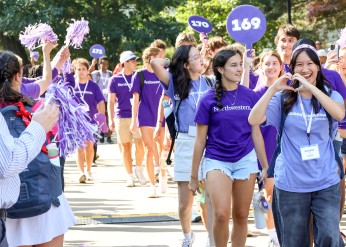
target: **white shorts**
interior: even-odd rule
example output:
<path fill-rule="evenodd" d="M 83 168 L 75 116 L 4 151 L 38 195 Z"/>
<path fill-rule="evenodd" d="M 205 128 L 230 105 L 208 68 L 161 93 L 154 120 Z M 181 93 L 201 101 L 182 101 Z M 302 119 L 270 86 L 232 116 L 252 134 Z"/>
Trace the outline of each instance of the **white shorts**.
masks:
<path fill-rule="evenodd" d="M 175 141 L 174 158 L 174 181 L 179 182 L 186 181 L 184 182 L 189 182 L 190 180 L 192 165 L 192 159 L 195 141 L 195 137 L 190 136 L 186 133 L 180 133 L 179 132 L 178 137 Z M 202 165 L 200 165 L 199 170 L 199 180 L 201 180 L 202 179 L 201 168 Z"/>

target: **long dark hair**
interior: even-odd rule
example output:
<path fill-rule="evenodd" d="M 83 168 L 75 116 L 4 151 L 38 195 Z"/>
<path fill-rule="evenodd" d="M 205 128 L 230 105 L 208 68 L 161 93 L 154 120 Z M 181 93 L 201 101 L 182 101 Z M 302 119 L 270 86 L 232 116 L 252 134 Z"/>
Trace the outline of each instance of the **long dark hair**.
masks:
<path fill-rule="evenodd" d="M 190 90 L 192 86 L 191 80 L 189 72 L 185 67 L 186 66 L 183 65 L 188 64 L 190 49 L 194 46 L 188 45 L 182 45 L 184 46 L 179 46 L 174 53 L 172 57 L 172 61 L 169 67 L 169 70 L 172 74 L 173 78 L 173 82 L 176 93 L 179 95 L 180 100 L 186 99 L 188 97 Z"/>
<path fill-rule="evenodd" d="M 320 62 L 318 56 L 312 49 L 306 48 L 302 48 L 295 52 L 294 53 L 293 55 L 289 66 L 292 73 L 294 73 L 295 65 L 296 67 L 296 62 L 298 55 L 305 51 L 314 64 L 318 66 L 319 70 L 317 73 L 316 83 L 316 87 L 320 90 L 325 94 L 329 96 L 332 89 L 331 85 L 322 72 L 322 70 Z M 284 110 L 285 114 L 288 114 L 291 109 L 296 102 L 298 93 L 295 92 L 290 90 L 285 90 L 283 93 L 286 99 L 285 98 L 284 105 Z M 311 101 L 312 105 L 313 105 L 314 111 L 315 114 L 319 112 L 321 108 L 321 106 L 313 94 Z M 292 82 L 294 88 L 298 88 L 300 83 L 296 82 Z M 324 87 L 326 87 L 330 90 L 325 90 L 327 89 Z"/>
<path fill-rule="evenodd" d="M 15 54 L 9 51 L 0 51 L 0 102 L 3 103 L 13 102 L 14 103 L 21 101 L 24 101 L 23 97 L 21 93 L 12 88 L 12 81 L 14 76 L 18 73 L 20 73 L 20 64 L 18 59 Z"/>
<path fill-rule="evenodd" d="M 220 72 L 219 73 L 218 68 L 224 67 L 228 60 L 232 57 L 238 54 L 242 59 L 242 52 L 234 48 L 226 48 L 228 49 L 223 49 L 217 52 L 213 60 L 213 68 L 214 74 L 216 78 L 215 89 L 215 98 L 217 102 L 217 107 L 222 110 L 223 106 L 221 103 L 222 96 L 224 91 L 226 90 L 222 85 L 222 76 Z"/>

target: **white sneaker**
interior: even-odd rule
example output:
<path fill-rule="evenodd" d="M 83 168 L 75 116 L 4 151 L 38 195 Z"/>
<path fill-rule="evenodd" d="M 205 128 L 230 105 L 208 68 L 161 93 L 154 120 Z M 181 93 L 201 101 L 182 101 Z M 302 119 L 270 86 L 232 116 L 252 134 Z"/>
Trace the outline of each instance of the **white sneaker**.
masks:
<path fill-rule="evenodd" d="M 183 239 L 181 243 L 182 245 L 180 246 L 185 247 L 192 247 L 193 242 L 194 244 L 195 236 L 193 232 L 191 232 L 191 239 Z"/>
<path fill-rule="evenodd" d="M 271 239 L 269 242 L 268 246 L 271 247 L 280 247 L 279 243 L 277 239 L 275 240 L 276 239 Z"/>
<path fill-rule="evenodd" d="M 162 193 L 166 193 L 167 189 L 167 176 L 161 176 L 160 174 L 159 184 L 161 192 Z"/>
<path fill-rule="evenodd" d="M 89 181 L 93 181 L 94 180 L 91 172 L 87 172 L 86 177 L 87 180 Z"/>
<path fill-rule="evenodd" d="M 142 185 L 146 185 L 147 181 L 143 173 L 143 168 L 141 167 L 137 167 L 136 165 L 135 171 L 135 175 L 138 180 L 138 182 Z"/>
<path fill-rule="evenodd" d="M 155 185 L 151 185 L 150 187 L 150 191 L 148 197 L 149 198 L 157 198 L 158 196 L 157 197 L 156 186 Z"/>
<path fill-rule="evenodd" d="M 200 222 L 202 219 L 199 213 L 195 208 L 193 205 L 192 210 L 192 217 L 191 222 Z"/>
<path fill-rule="evenodd" d="M 159 166 L 154 166 L 154 173 L 156 182 L 159 182 L 159 176 L 161 169 Z"/>
<path fill-rule="evenodd" d="M 134 187 L 135 185 L 134 178 L 132 174 L 129 174 L 127 180 L 126 186 L 129 187 Z"/>

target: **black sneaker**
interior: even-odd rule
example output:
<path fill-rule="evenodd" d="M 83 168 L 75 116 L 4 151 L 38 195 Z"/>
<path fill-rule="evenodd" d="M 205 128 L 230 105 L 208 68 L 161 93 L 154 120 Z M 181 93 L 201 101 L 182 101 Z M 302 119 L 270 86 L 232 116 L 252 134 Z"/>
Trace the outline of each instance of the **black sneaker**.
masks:
<path fill-rule="evenodd" d="M 113 144 L 113 142 L 110 137 L 107 137 L 107 141 L 109 144 Z"/>
<path fill-rule="evenodd" d="M 103 136 L 100 140 L 100 143 L 104 143 L 104 138 Z"/>

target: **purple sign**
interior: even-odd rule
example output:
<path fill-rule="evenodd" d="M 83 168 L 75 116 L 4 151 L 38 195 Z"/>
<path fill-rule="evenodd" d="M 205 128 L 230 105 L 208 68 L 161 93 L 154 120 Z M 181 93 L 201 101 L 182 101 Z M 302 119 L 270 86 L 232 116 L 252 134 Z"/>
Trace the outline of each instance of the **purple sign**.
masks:
<path fill-rule="evenodd" d="M 252 44 L 262 38 L 266 30 L 266 19 L 264 15 L 260 9 L 251 5 L 242 5 L 233 9 L 227 18 L 226 27 L 229 34 L 235 41 L 242 43 L 246 45 L 246 49 L 252 49 Z"/>
<path fill-rule="evenodd" d="M 196 31 L 200 33 L 210 33 L 212 30 L 212 25 L 208 20 L 203 17 L 197 15 L 193 15 L 188 18 L 188 22 L 189 26 L 195 30 Z"/>
<path fill-rule="evenodd" d="M 89 50 L 89 54 L 92 55 L 90 56 L 97 59 L 104 55 L 105 55 L 105 49 L 102 45 L 98 44 L 93 45 Z"/>

